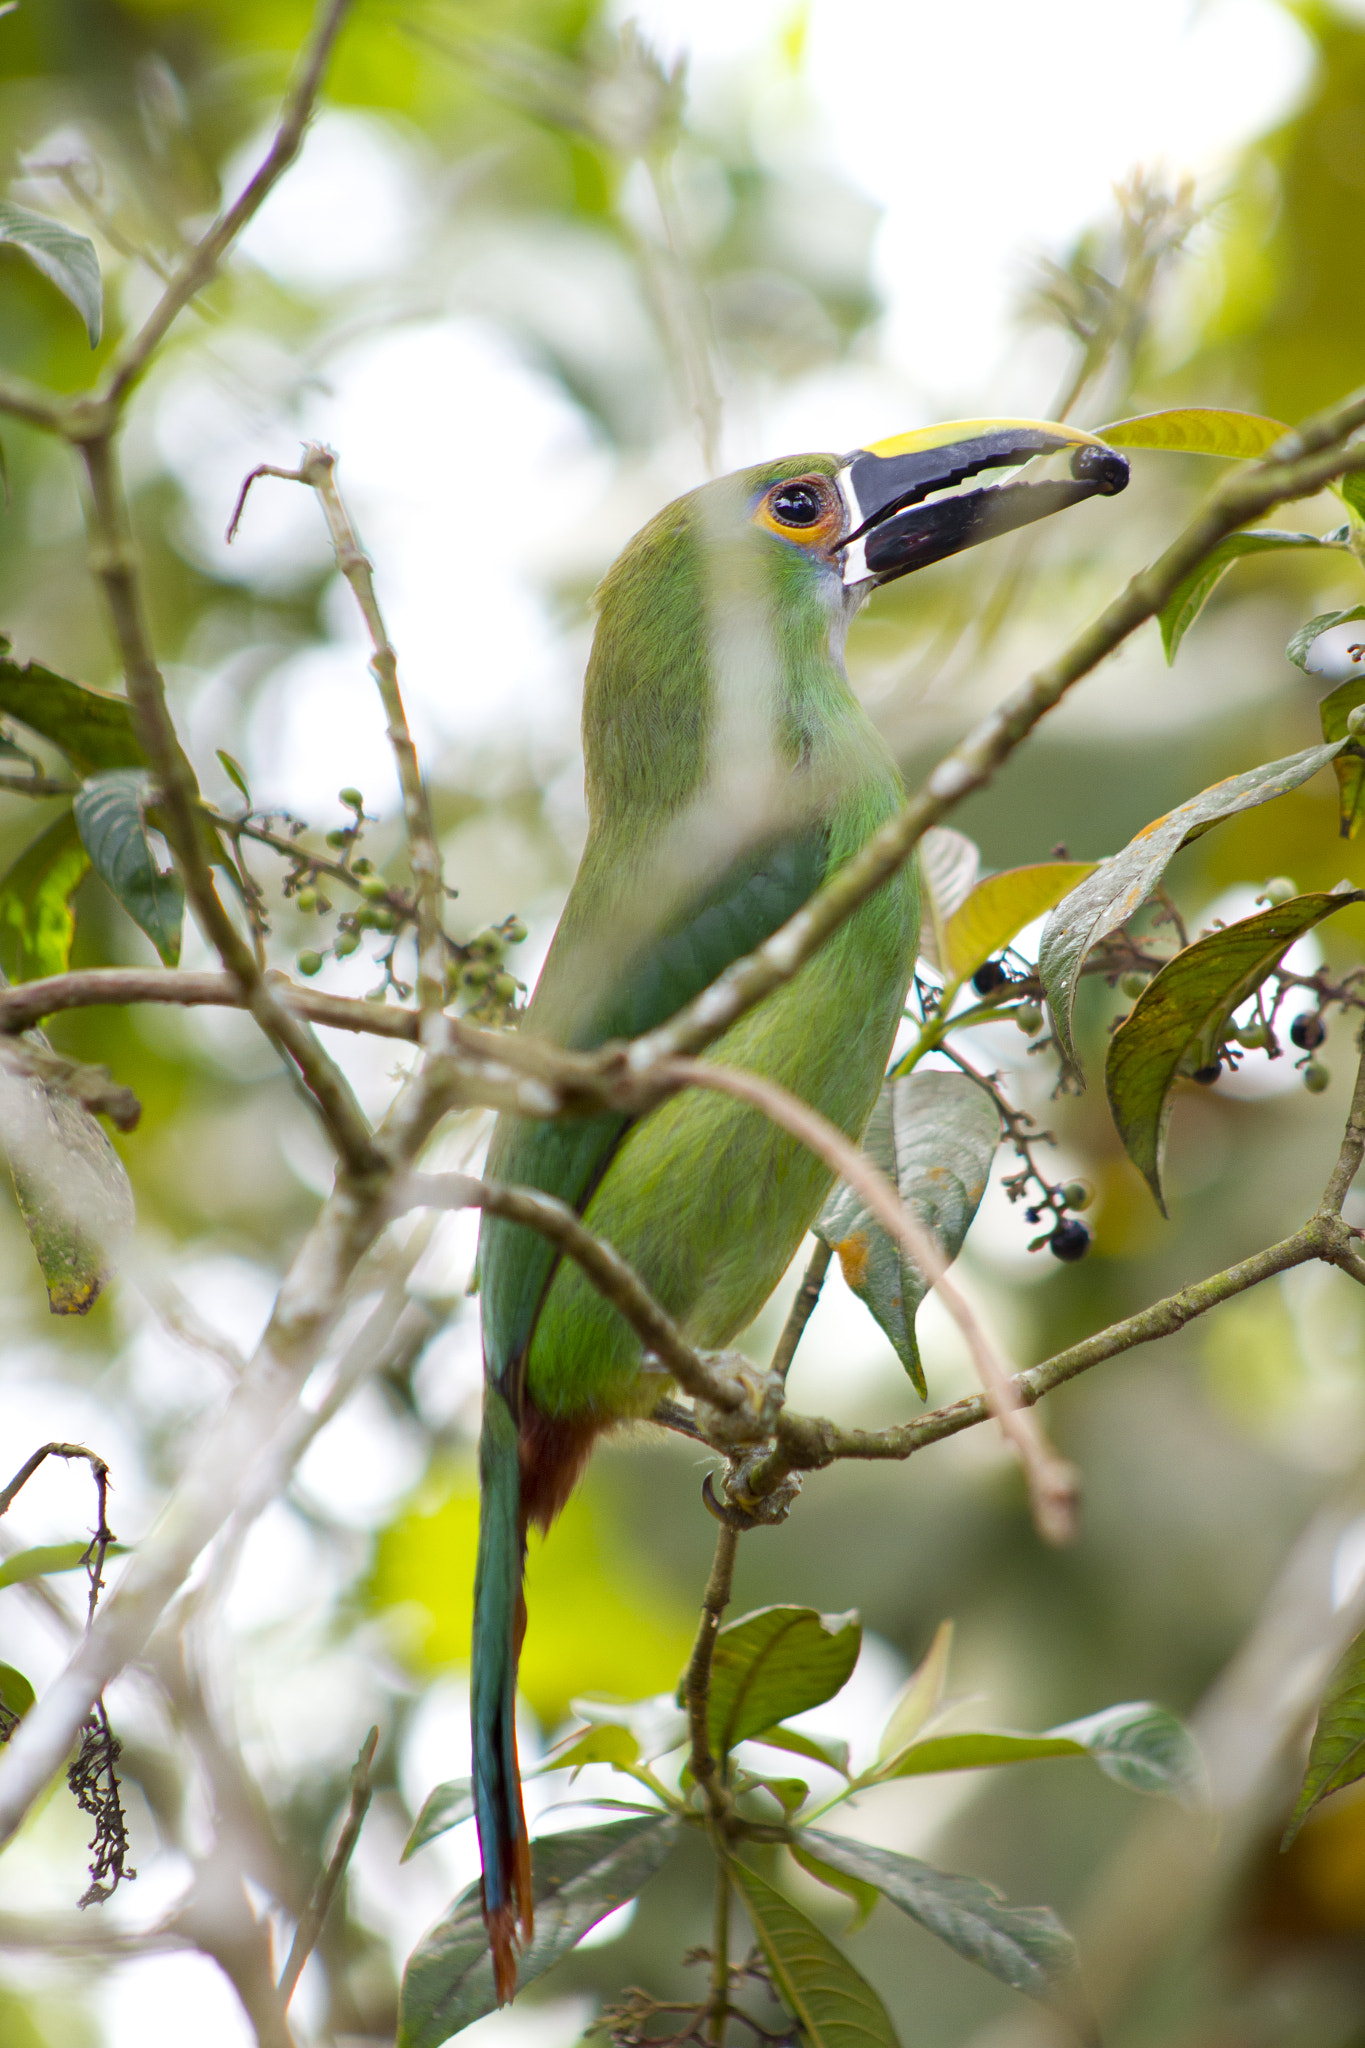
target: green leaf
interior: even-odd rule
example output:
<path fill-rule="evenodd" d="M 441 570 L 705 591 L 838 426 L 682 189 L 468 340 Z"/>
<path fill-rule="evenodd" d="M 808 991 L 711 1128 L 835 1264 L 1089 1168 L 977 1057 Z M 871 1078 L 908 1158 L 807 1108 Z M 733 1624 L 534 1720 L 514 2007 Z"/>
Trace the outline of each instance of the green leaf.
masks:
<path fill-rule="evenodd" d="M 832 1738 L 814 1739 L 799 1731 L 776 1725 L 746 1739 L 818 1762 L 846 1777 L 848 1773 L 849 1748 L 846 1742 Z"/>
<path fill-rule="evenodd" d="M 0 966 L 11 981 L 23 982 L 66 972 L 76 925 L 70 899 L 91 866 L 71 809 L 66 810 L 20 855 L 0 884 Z"/>
<path fill-rule="evenodd" d="M 979 875 L 980 851 L 971 839 L 952 828 L 937 826 L 925 831 L 918 848 L 922 909 L 922 922 L 919 946 L 920 956 L 933 968 L 947 976 L 945 936 L 949 920 L 971 893 Z"/>
<path fill-rule="evenodd" d="M 805 1803 L 809 1795 L 809 1786 L 806 1781 L 793 1777 L 775 1777 L 745 1774 L 742 1781 L 746 1787 L 750 1784 L 761 1786 L 770 1792 L 782 1807 L 787 1817 L 798 1811 Z"/>
<path fill-rule="evenodd" d="M 98 693 L 35 664 L 20 665 L 3 656 L 9 642 L 0 640 L 0 710 L 13 716 L 61 749 L 79 773 L 86 776 L 109 769 L 145 766 L 147 760 L 135 733 L 131 707 L 125 698 Z"/>
<path fill-rule="evenodd" d="M 47 1287 L 50 1308 L 54 1314 L 85 1314 L 113 1271 L 133 1226 L 135 1205 L 125 1168 L 93 1114 L 60 1089 L 0 1063 L 0 1136 L 7 1154 L 19 1209 Z"/>
<path fill-rule="evenodd" d="M 1340 744 L 1351 741 L 1347 723 L 1350 713 L 1365 700 L 1365 672 L 1346 679 L 1321 700 L 1319 710 L 1324 737 L 1342 746 L 1332 763 L 1338 786 L 1340 836 L 1351 838 L 1355 836 L 1365 815 L 1365 755 L 1358 743 Z"/>
<path fill-rule="evenodd" d="M 1168 665 L 1173 663 L 1184 635 L 1197 618 L 1216 585 L 1236 560 L 1252 554 L 1296 548 L 1340 548 L 1343 542 L 1302 532 L 1273 529 L 1249 529 L 1234 533 L 1217 545 L 1190 575 L 1180 583 L 1158 615 Z"/>
<path fill-rule="evenodd" d="M 1212 408 L 1181 408 L 1138 416 L 1094 429 L 1097 438 L 1112 446 L 1171 452 L 1208 454 L 1227 458 L 1254 459 L 1264 456 L 1289 429 L 1283 422 L 1242 411 Z"/>
<path fill-rule="evenodd" d="M 1356 524 L 1365 524 L 1365 470 L 1357 469 L 1343 474 L 1333 487 L 1348 507 Z"/>
<path fill-rule="evenodd" d="M 1312 646 L 1319 636 L 1333 627 L 1355 620 L 1365 620 L 1365 605 L 1358 605 L 1349 609 L 1330 612 L 1314 617 L 1295 633 L 1286 647 L 1286 654 L 1289 660 L 1308 674 L 1308 656 Z"/>
<path fill-rule="evenodd" d="M 932 1233 L 949 1263 L 957 1256 L 984 1193 L 1000 1135 L 999 1115 L 990 1093 L 962 1073 L 920 1070 L 885 1081 L 869 1120 L 861 1149 L 892 1179 L 909 1211 Z M 929 1285 L 905 1249 L 866 1208 L 860 1196 L 842 1183 L 836 1185 L 813 1229 L 837 1253 L 845 1281 L 883 1328 L 922 1399 L 927 1391 L 914 1331 L 915 1316 Z"/>
<path fill-rule="evenodd" d="M 1251 996 L 1297 938 L 1337 910 L 1365 899 L 1360 891 L 1310 892 L 1206 935 L 1175 956 L 1155 975 L 1111 1040 L 1106 1065 L 1106 1088 L 1115 1125 L 1130 1157 L 1147 1180 L 1163 1214 L 1167 1213 L 1162 1184 L 1164 1154 L 1175 1085 L 1181 1074 L 1213 1063 L 1230 1013 Z"/>
<path fill-rule="evenodd" d="M 799 1866 L 818 1881 L 839 1892 L 852 1901 L 855 1911 L 853 1919 L 844 1932 L 849 1935 L 864 1925 L 880 1900 L 881 1894 L 876 1887 L 833 1867 L 816 1856 L 806 1844 L 812 1838 L 805 1833 L 793 1837 L 787 1844 L 788 1851 Z"/>
<path fill-rule="evenodd" d="M 33 1703 L 36 1696 L 34 1689 L 26 1677 L 14 1667 L 5 1663 L 0 1663 L 0 1705 L 10 1713 L 21 1717 Z"/>
<path fill-rule="evenodd" d="M 1155 889 L 1175 852 L 1224 819 L 1275 798 L 1300 785 L 1339 754 L 1345 742 L 1339 738 L 1331 744 L 1307 750 L 1216 783 L 1148 825 L 1058 904 L 1047 920 L 1040 945 L 1039 970 L 1062 1052 L 1078 1071 L 1072 1036 L 1072 1013 L 1081 969 L 1091 949 L 1138 911 Z"/>
<path fill-rule="evenodd" d="M 861 1648 L 861 1627 L 855 1614 L 826 1616 L 807 1606 L 777 1605 L 755 1611 L 723 1627 L 717 1636 L 709 1706 L 709 1732 L 713 1753 L 722 1757 L 741 1741 L 773 1727 L 779 1720 L 823 1703 L 839 1691 L 851 1675 Z"/>
<path fill-rule="evenodd" d="M 1050 909 L 1095 870 L 1096 862 L 1057 862 L 1035 864 L 997 873 L 980 882 L 950 918 L 945 935 L 945 971 L 952 982 L 960 983 L 1009 943 L 1027 925 Z"/>
<path fill-rule="evenodd" d="M 1281 1843 L 1282 1851 L 1289 1847 L 1310 1812 L 1328 1795 L 1360 1780 L 1365 1774 L 1365 1631 L 1350 1643 L 1331 1673 L 1318 1713 L 1302 1786 Z"/>
<path fill-rule="evenodd" d="M 0 201 L 0 242 L 8 242 L 21 249 L 34 265 L 52 282 L 83 318 L 92 349 L 99 344 L 102 326 L 102 287 L 98 259 L 91 239 L 51 219 L 7 201 Z"/>
<path fill-rule="evenodd" d="M 799 1838 L 823 1863 L 875 1889 L 965 1958 L 983 1968 L 1010 1987 L 1046 2004 L 1076 2004 L 1078 1960 L 1073 1938 L 1049 1908 L 1011 1906 L 993 1888 L 977 1879 L 946 1872 L 912 1857 L 839 1836 L 806 1829 Z"/>
<path fill-rule="evenodd" d="M 472 1778 L 463 1778 L 444 1782 L 434 1789 L 424 1802 L 400 1857 L 400 1862 L 405 1862 L 419 1849 L 435 1838 L 473 1816 L 475 1809 Z"/>
<path fill-rule="evenodd" d="M 908 1744 L 884 1764 L 877 1764 L 855 1781 L 855 1786 L 892 1781 L 900 1778 L 969 1769 L 987 1768 L 1051 1757 L 1085 1754 L 1083 1747 L 1070 1738 L 996 1731 L 972 1731 L 929 1736 Z"/>
<path fill-rule="evenodd" d="M 145 817 L 149 783 L 143 770 L 117 769 L 93 777 L 76 798 L 73 806 L 78 829 L 97 873 L 152 942 L 165 965 L 173 966 L 179 961 L 184 905 L 184 886 L 176 873 L 158 868 Z"/>
<path fill-rule="evenodd" d="M 939 1626 L 923 1660 L 894 1702 L 879 1744 L 876 1761 L 878 1765 L 893 1761 L 918 1735 L 927 1722 L 940 1710 L 944 1695 L 953 1634 L 953 1622 L 944 1620 Z"/>
<path fill-rule="evenodd" d="M 689 1742 L 688 1720 L 674 1693 L 663 1693 L 633 1701 L 586 1696 L 574 1698 L 570 1703 L 572 1712 L 597 1727 L 625 1729 L 637 1741 L 639 1757 L 647 1762 Z"/>
<path fill-rule="evenodd" d="M 1206 1774 L 1201 1756 L 1189 1729 L 1174 1713 L 1148 1701 L 1120 1704 L 1050 1730 L 1050 1737 L 1077 1741 L 1106 1775 L 1129 1789 L 1146 1794 L 1168 1796 L 1188 1805 L 1200 1805 L 1207 1797 Z"/>
<path fill-rule="evenodd" d="M 535 1934 L 518 1961 L 519 1988 L 533 1980 L 572 1948 L 591 1927 L 636 1894 L 664 1861 L 678 1837 L 678 1823 L 668 1814 L 658 1813 L 544 1837 L 531 1844 Z M 476 1882 L 460 1895 L 446 1915 L 422 1939 L 408 1961 L 402 1982 L 398 2048 L 438 2048 L 454 2034 L 498 2006 L 491 1957 L 482 1915 L 481 1886 Z"/>
<path fill-rule="evenodd" d="M 89 1539 L 84 1542 L 75 1541 L 61 1544 L 38 1546 L 18 1552 L 0 1563 L 0 1588 L 78 1569 L 82 1566 L 90 1550 Z"/>
<path fill-rule="evenodd" d="M 802 2028 L 804 2048 L 899 2048 L 891 2022 L 877 1994 L 831 1942 L 801 1911 L 749 1868 L 734 1863 L 730 1868 L 780 1996 Z"/>
<path fill-rule="evenodd" d="M 251 793 L 245 777 L 244 771 L 234 757 L 223 749 L 216 749 L 217 757 L 224 771 L 250 807 L 252 802 Z"/>
<path fill-rule="evenodd" d="M 570 1768 L 576 1771 L 590 1764 L 605 1763 L 624 1768 L 639 1762 L 641 1745 L 635 1734 L 623 1725 L 603 1724 L 591 1728 L 574 1739 L 564 1748 L 551 1752 L 532 1775 L 538 1775 L 551 1770 Z"/>

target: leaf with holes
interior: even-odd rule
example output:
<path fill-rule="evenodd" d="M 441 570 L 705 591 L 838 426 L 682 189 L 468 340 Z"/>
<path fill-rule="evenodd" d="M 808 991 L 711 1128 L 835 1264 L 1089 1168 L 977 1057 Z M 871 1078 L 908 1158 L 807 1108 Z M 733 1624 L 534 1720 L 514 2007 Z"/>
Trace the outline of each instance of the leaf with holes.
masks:
<path fill-rule="evenodd" d="M 1111 1040 L 1106 1066 L 1106 1088 L 1115 1125 L 1131 1159 L 1147 1180 L 1164 1215 L 1167 1211 L 1161 1182 L 1165 1146 L 1176 1079 L 1215 1063 L 1230 1013 L 1253 994 L 1296 939 L 1340 908 L 1365 900 L 1363 893 L 1346 889 L 1307 893 L 1206 935 L 1173 957 L 1150 982 Z"/>
<path fill-rule="evenodd" d="M 0 201 L 0 241 L 16 246 L 53 283 L 84 320 L 92 349 L 98 346 L 102 329 L 102 285 L 98 258 L 91 239 L 53 220 L 7 201 Z"/>
<path fill-rule="evenodd" d="M 1057 905 L 1047 920 L 1040 944 L 1039 970 L 1063 1054 L 1079 1073 L 1072 1037 L 1072 1019 L 1076 989 L 1085 960 L 1096 945 L 1135 914 L 1149 898 L 1176 852 L 1224 819 L 1268 801 L 1299 786 L 1340 753 L 1346 742 L 1338 738 L 1331 744 L 1307 750 L 1216 783 L 1172 811 L 1151 822 Z"/>
<path fill-rule="evenodd" d="M 1230 535 L 1207 554 L 1197 568 L 1179 584 L 1158 615 L 1168 665 L 1173 663 L 1184 635 L 1194 623 L 1219 581 L 1236 560 L 1255 554 L 1293 549 L 1344 549 L 1345 543 L 1334 536 L 1321 537 L 1303 532 L 1274 529 L 1247 529 Z"/>
<path fill-rule="evenodd" d="M 827 1937 L 793 1904 L 749 1868 L 735 1863 L 730 1869 L 779 1994 L 800 2026 L 805 2048 L 898 2048 L 897 2038 L 882 2003 L 874 1991 Z"/>
<path fill-rule="evenodd" d="M 842 1688 L 854 1669 L 861 1645 L 861 1626 L 855 1614 L 826 1616 L 809 1607 L 781 1605 L 760 1609 L 722 1627 L 716 1639 L 709 1706 L 709 1733 L 713 1753 L 722 1757 L 741 1741 L 768 1730 L 788 1716 L 824 1703 Z"/>
<path fill-rule="evenodd" d="M 677 1840 L 680 1825 L 668 1814 L 658 1813 L 540 1838 L 531 1844 L 535 1933 L 518 1960 L 518 1987 L 526 1985 L 566 1954 L 602 1918 L 635 1896 L 663 1862 Z M 492 1962 L 482 1911 L 481 1886 L 477 1882 L 463 1892 L 445 1916 L 424 1936 L 406 1964 L 402 1984 L 397 2048 L 438 2048 L 457 2032 L 498 2007 Z"/>
<path fill-rule="evenodd" d="M 1365 1778 L 1365 1632 L 1352 1641 L 1331 1673 L 1318 1713 L 1302 1787 L 1281 1843 L 1281 1850 L 1288 1849 L 1309 1813 L 1331 1793 Z"/>
<path fill-rule="evenodd" d="M 91 866 L 71 809 L 67 809 L 25 849 L 0 883 L 0 966 L 11 981 L 23 982 L 66 972 L 76 925 L 70 899 Z"/>
<path fill-rule="evenodd" d="M 971 1877 L 945 1872 L 919 1859 L 844 1837 L 806 1829 L 797 1837 L 802 1847 L 841 1874 L 869 1885 L 957 1952 L 1013 1989 L 1045 2003 L 1075 2006 L 1078 1996 L 1078 1960 L 1074 1940 L 1050 1908 L 1010 1906 L 991 1886 Z"/>
<path fill-rule="evenodd" d="M 971 893 L 979 875 L 980 851 L 969 837 L 951 828 L 938 826 L 927 830 L 919 843 L 918 854 L 921 885 L 922 919 L 919 948 L 922 960 L 948 977 L 944 938 L 949 920 Z"/>
<path fill-rule="evenodd" d="M 1255 459 L 1262 457 L 1290 430 L 1283 422 L 1242 411 L 1216 408 L 1180 408 L 1138 416 L 1094 429 L 1097 438 L 1112 446 L 1157 451 L 1204 454 L 1228 458 Z"/>
<path fill-rule="evenodd" d="M 127 699 L 94 691 L 34 663 L 20 665 L 7 657 L 8 642 L 0 638 L 0 708 L 61 749 L 80 775 L 90 775 L 111 769 L 144 766 L 147 758 L 136 736 L 131 709 Z"/>
<path fill-rule="evenodd" d="M 957 1256 L 985 1191 L 1000 1135 L 999 1113 L 989 1092 L 961 1073 L 921 1070 L 884 1081 L 864 1136 L 862 1150 L 892 1180 L 908 1210 L 932 1233 L 949 1263 Z M 839 1182 L 812 1228 L 837 1253 L 845 1281 L 886 1333 L 922 1399 L 927 1391 L 914 1330 L 915 1315 L 929 1285 L 903 1246 L 869 1211 L 856 1191 Z"/>
<path fill-rule="evenodd" d="M 948 981 L 959 984 L 1012 941 L 1024 927 L 1047 912 L 1095 870 L 1096 862 L 1056 862 L 1034 864 L 993 874 L 977 884 L 950 918 L 945 935 L 944 968 Z"/>
<path fill-rule="evenodd" d="M 165 965 L 174 966 L 179 960 L 184 906 L 183 885 L 175 872 L 160 870 L 150 839 L 146 816 L 149 782 L 142 770 L 118 769 L 91 778 L 74 801 L 76 823 L 95 870 L 137 924 L 152 941 Z"/>
<path fill-rule="evenodd" d="M 134 1216 L 132 1192 L 124 1166 L 94 1116 L 71 1097 L 0 1060 L 0 1132 L 13 1180 L 17 1202 L 47 1287 L 50 1307 L 54 1314 L 85 1314 L 114 1269 L 131 1232 Z"/>

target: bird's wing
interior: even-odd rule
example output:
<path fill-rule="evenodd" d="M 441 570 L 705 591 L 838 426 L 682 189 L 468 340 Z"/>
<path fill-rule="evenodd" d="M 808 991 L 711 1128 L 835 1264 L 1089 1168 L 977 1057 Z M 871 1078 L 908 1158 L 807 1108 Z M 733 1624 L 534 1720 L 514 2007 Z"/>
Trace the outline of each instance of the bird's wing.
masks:
<path fill-rule="evenodd" d="M 828 836 L 818 825 L 751 852 L 683 910 L 648 946 L 623 965 L 570 1043 L 585 1050 L 615 1038 L 630 1038 L 661 1024 L 717 978 L 730 963 L 755 949 L 805 902 L 823 880 L 828 860 Z M 525 1355 L 559 1257 L 555 1247 L 540 1233 L 489 1215 L 483 1219 L 479 1255 L 485 1354 L 490 1374 L 506 1387 L 508 1374 Z M 502 1118 L 487 1165 L 491 1177 L 549 1192 L 581 1212 L 601 1180 L 630 1122 L 624 1115 L 608 1114 L 571 1123 Z"/>

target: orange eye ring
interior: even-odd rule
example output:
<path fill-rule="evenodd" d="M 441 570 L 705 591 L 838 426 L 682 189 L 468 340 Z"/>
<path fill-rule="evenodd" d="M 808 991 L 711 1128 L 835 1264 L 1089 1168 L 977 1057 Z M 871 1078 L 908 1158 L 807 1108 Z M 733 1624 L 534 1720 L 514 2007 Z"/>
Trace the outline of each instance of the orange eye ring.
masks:
<path fill-rule="evenodd" d="M 830 478 L 814 474 L 779 480 L 765 492 L 754 513 L 755 523 L 786 541 L 802 547 L 818 548 L 827 546 L 840 532 L 843 522 L 843 505 Z"/>

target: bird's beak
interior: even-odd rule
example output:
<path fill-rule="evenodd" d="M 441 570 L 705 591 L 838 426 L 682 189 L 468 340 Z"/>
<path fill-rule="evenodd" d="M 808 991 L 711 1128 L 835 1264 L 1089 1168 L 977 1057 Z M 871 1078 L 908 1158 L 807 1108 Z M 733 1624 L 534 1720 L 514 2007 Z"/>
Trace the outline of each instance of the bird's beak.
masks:
<path fill-rule="evenodd" d="M 882 584 L 1096 495 L 1114 495 L 1126 487 L 1130 470 L 1124 456 L 1083 431 L 1063 424 L 1017 419 L 988 419 L 947 423 L 879 442 L 852 453 L 835 476 L 848 512 L 847 538 L 842 544 L 844 585 Z M 941 496 L 984 471 L 1019 465 L 1035 456 L 1070 448 L 1071 480 L 1009 483 Z"/>

